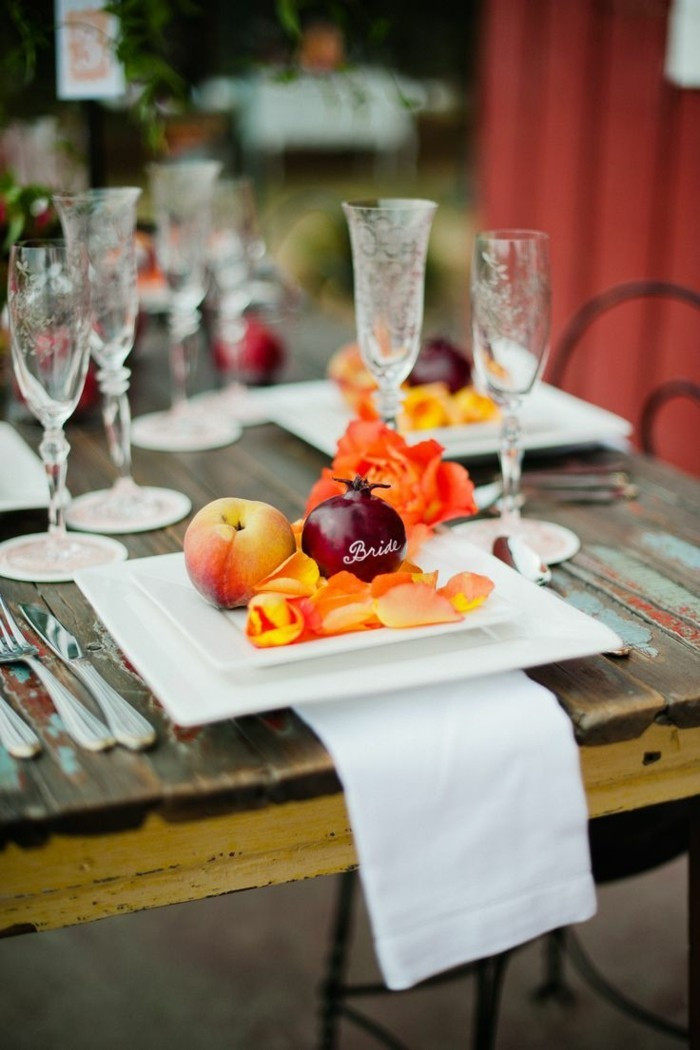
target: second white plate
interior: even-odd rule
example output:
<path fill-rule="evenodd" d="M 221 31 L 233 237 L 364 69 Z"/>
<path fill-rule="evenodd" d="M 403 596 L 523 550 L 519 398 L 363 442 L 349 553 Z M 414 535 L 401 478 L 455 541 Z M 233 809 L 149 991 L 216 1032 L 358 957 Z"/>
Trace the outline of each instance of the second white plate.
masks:
<path fill-rule="evenodd" d="M 621 417 L 546 384 L 540 384 L 525 402 L 522 413 L 524 450 L 567 448 L 603 442 L 619 443 L 631 433 L 632 425 Z M 337 442 L 352 419 L 351 413 L 338 388 L 330 381 L 309 382 L 281 385 L 271 393 L 268 407 L 271 420 L 330 456 L 335 454 Z M 433 437 L 444 447 L 446 457 L 469 457 L 495 454 L 499 451 L 499 423 L 475 423 L 410 433 L 409 440 L 413 443 Z"/>
<path fill-rule="evenodd" d="M 132 560 L 128 566 L 132 577 L 163 614 L 167 616 L 206 661 L 219 670 L 233 670 L 241 666 L 267 667 L 376 648 L 407 641 L 420 642 L 424 639 L 494 626 L 514 617 L 516 613 L 514 606 L 494 591 L 482 606 L 468 613 L 462 621 L 403 629 L 380 628 L 308 640 L 300 644 L 258 649 L 245 636 L 246 609 L 220 610 L 207 603 L 196 591 L 188 578 L 182 553 Z M 453 573 L 471 570 L 468 557 L 459 557 L 459 547 L 448 546 L 419 559 L 423 571 L 439 571 L 439 585 L 445 584 Z"/>

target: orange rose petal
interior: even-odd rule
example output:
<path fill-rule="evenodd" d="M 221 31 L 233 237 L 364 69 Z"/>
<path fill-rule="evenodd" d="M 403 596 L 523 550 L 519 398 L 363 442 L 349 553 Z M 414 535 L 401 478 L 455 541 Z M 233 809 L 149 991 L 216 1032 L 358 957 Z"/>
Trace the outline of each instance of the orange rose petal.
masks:
<path fill-rule="evenodd" d="M 276 594 L 262 594 L 253 597 L 249 602 L 245 633 L 251 643 L 259 648 L 272 647 L 286 645 L 298 639 L 304 631 L 305 621 L 301 610 L 287 600 L 285 596 Z"/>
<path fill-rule="evenodd" d="M 440 594 L 432 587 L 423 583 L 404 583 L 390 589 L 375 602 L 377 615 L 382 624 L 388 627 L 404 628 L 459 621 L 463 618 L 448 598 Z"/>
<path fill-rule="evenodd" d="M 451 577 L 447 584 L 438 589 L 438 593 L 449 599 L 455 609 L 462 613 L 469 611 L 479 606 L 483 603 L 494 588 L 494 584 L 491 579 L 480 574 L 469 572 L 461 572 Z"/>
<path fill-rule="evenodd" d="M 332 635 L 367 629 L 380 626 L 376 616 L 373 603 L 368 599 L 366 602 L 358 603 L 353 602 L 339 605 L 335 608 L 327 609 L 322 619 L 321 628 L 321 634 Z"/>
<path fill-rule="evenodd" d="M 308 600 L 312 611 L 309 617 L 310 628 L 318 634 L 342 633 L 349 630 L 354 630 L 362 626 L 376 626 L 377 622 L 369 584 L 360 580 L 350 572 L 344 571 L 334 575 Z"/>
<path fill-rule="evenodd" d="M 318 586 L 320 578 L 320 573 L 317 563 L 306 554 L 298 550 L 255 586 L 255 593 L 270 592 L 284 594 L 290 596 L 308 596 L 314 593 Z"/>
<path fill-rule="evenodd" d="M 393 587 L 407 583 L 423 583 L 435 589 L 437 584 L 438 576 L 437 570 L 427 573 L 414 566 L 409 569 L 403 568 L 393 573 L 381 574 L 373 579 L 370 586 L 372 596 L 376 599 L 380 597 Z"/>

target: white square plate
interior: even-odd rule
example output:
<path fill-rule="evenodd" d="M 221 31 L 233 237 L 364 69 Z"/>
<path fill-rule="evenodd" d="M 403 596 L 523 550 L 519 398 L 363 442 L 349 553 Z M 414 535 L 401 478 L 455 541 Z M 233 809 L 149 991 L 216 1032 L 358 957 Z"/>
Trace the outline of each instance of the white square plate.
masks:
<path fill-rule="evenodd" d="M 540 384 L 524 402 L 522 412 L 524 450 L 541 450 L 574 447 L 605 442 L 620 443 L 632 432 L 632 425 L 621 417 L 546 384 Z M 282 385 L 271 391 L 267 406 L 271 420 L 330 456 L 335 454 L 337 442 L 352 419 L 352 414 L 336 385 L 328 380 Z M 446 458 L 490 455 L 498 452 L 500 427 L 498 421 L 465 425 L 413 432 L 408 439 L 413 443 L 433 437 L 444 447 Z"/>
<path fill-rule="evenodd" d="M 245 636 L 246 609 L 220 610 L 207 603 L 196 591 L 190 582 L 185 567 L 183 553 L 139 559 L 128 563 L 132 577 L 157 607 L 182 631 L 204 660 L 219 670 L 234 670 L 242 666 L 270 667 L 337 654 L 382 647 L 411 639 L 414 643 L 430 637 L 488 627 L 514 617 L 517 609 L 494 591 L 482 606 L 468 613 L 462 621 L 404 629 L 381 628 L 309 640 L 299 644 L 258 650 Z M 448 550 L 419 559 L 423 571 L 439 570 L 439 585 L 445 584 L 452 574 L 470 569 L 468 562 L 456 563 L 454 551 Z"/>
<path fill-rule="evenodd" d="M 8 422 L 0 422 L 0 511 L 40 508 L 48 506 L 48 487 L 45 472 L 40 459 L 29 447 L 14 428 Z"/>
<path fill-rule="evenodd" d="M 404 641 L 384 647 L 336 654 L 263 669 L 246 665 L 224 671 L 214 668 L 188 639 L 189 624 L 175 625 L 134 582 L 129 562 L 81 571 L 75 580 L 115 639 L 177 725 L 197 725 L 307 702 L 326 702 L 418 686 L 426 687 L 426 703 L 441 682 L 471 679 L 476 676 L 590 655 L 620 647 L 621 641 L 611 629 L 564 602 L 553 591 L 537 587 L 491 556 L 482 552 L 462 538 L 445 534 L 434 538 L 424 549 L 421 561 L 427 562 L 428 556 L 448 558 L 492 578 L 501 597 L 515 608 L 517 614 L 507 621 L 474 630 L 415 639 L 408 630 Z"/>

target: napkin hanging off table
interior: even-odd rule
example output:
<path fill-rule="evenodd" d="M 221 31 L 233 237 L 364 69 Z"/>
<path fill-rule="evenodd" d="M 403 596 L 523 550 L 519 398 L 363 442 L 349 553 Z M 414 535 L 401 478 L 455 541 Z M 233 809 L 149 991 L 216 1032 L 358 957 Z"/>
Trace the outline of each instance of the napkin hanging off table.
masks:
<path fill-rule="evenodd" d="M 549 691 L 517 671 L 436 687 L 433 693 L 423 689 L 296 708 L 331 753 L 345 792 L 379 964 L 388 988 L 405 989 L 439 972 L 513 947 L 552 929 L 591 918 L 596 907 L 587 836 L 587 810 L 571 723 Z"/>

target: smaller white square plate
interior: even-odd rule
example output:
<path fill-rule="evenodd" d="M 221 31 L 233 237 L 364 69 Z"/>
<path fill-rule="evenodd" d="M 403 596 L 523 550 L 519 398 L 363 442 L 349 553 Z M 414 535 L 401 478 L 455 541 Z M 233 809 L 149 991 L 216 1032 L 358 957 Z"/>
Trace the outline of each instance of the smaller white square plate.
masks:
<path fill-rule="evenodd" d="M 241 666 L 268 667 L 327 656 L 376 648 L 410 640 L 415 643 L 427 638 L 493 626 L 515 616 L 516 608 L 493 591 L 482 606 L 466 614 L 463 620 L 451 623 L 401 629 L 380 628 L 309 640 L 302 643 L 261 649 L 254 646 L 245 636 L 246 609 L 220 610 L 209 604 L 199 595 L 188 578 L 182 553 L 133 560 L 128 564 L 132 577 L 163 614 L 168 617 L 207 662 L 219 670 L 233 670 Z M 454 551 L 448 551 L 447 556 L 433 555 L 419 561 L 423 571 L 439 571 L 439 585 L 444 585 L 454 573 L 471 570 L 467 558 L 457 562 Z"/>

